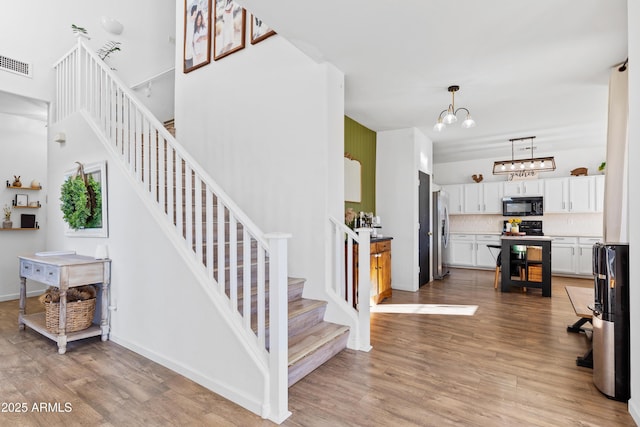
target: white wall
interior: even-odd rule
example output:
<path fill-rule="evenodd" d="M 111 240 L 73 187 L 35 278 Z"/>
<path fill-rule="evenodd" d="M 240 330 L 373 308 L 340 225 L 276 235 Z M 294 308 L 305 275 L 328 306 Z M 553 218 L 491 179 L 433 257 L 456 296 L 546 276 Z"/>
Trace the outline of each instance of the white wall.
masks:
<path fill-rule="evenodd" d="M 175 2 L 171 0 L 114 0 L 101 2 L 80 0 L 33 0 L 29 2 L 4 2 L 0 16 L 0 39 L 4 41 L 0 50 L 0 54 L 25 62 L 33 64 L 33 79 L 0 70 L 0 90 L 51 102 L 54 95 L 54 82 L 52 65 L 75 45 L 76 40 L 71 31 L 71 23 L 87 28 L 91 39 L 88 44 L 97 50 L 110 40 L 121 42 L 121 50 L 110 57 L 108 64 L 117 69 L 119 75 L 125 83 L 133 85 L 173 66 L 175 43 L 170 38 L 175 38 Z M 121 35 L 108 34 L 101 26 L 100 21 L 101 15 L 118 19 L 125 27 Z"/>
<path fill-rule="evenodd" d="M 376 175 L 376 213 L 382 218 L 383 234 L 393 237 L 392 244 L 392 289 L 415 291 L 419 289 L 418 264 L 418 170 L 431 175 L 432 142 L 421 132 L 415 128 L 377 132 Z"/>
<path fill-rule="evenodd" d="M 0 133 L 2 137 L 0 160 L 1 181 L 0 206 L 10 205 L 16 194 L 27 194 L 29 201 L 39 201 L 43 207 L 39 209 L 13 209 L 12 218 L 13 228 L 20 228 L 21 214 L 34 214 L 42 230 L 34 231 L 0 231 L 0 291 L 0 301 L 15 299 L 19 297 L 19 269 L 17 255 L 31 253 L 44 249 L 46 226 L 47 187 L 46 166 L 46 123 L 40 121 L 0 113 Z M 42 191 L 5 189 L 5 181 L 13 182 L 14 175 L 20 176 L 23 186 L 29 187 L 32 180 L 38 180 L 43 187 Z M 28 290 L 31 295 L 42 293 L 43 285 L 31 282 Z"/>
<path fill-rule="evenodd" d="M 628 404 L 630 412 L 636 423 L 640 426 L 640 362 L 640 295 L 640 250 L 638 246 L 640 242 L 640 224 L 636 221 L 629 221 L 630 261 L 630 320 L 631 328 L 630 332 L 631 340 L 631 398 Z M 629 66 L 629 152 L 628 159 L 630 163 L 629 172 L 629 218 L 637 218 L 640 211 L 640 188 L 637 184 L 640 180 L 640 171 L 638 167 L 634 167 L 640 156 L 640 123 L 634 119 L 640 115 L 640 73 L 637 68 Z M 640 25 L 638 21 L 640 14 L 640 3 L 629 0 L 628 5 L 629 57 L 631 65 L 640 61 Z"/>
<path fill-rule="evenodd" d="M 435 162 L 433 180 L 439 184 L 449 184 L 470 183 L 474 182 L 471 177 L 474 174 L 482 174 L 485 181 L 506 181 L 506 175 L 492 175 L 494 161 L 499 160 L 503 160 L 509 157 L 508 155 L 500 158 L 480 158 L 466 161 L 442 163 Z M 589 175 L 594 175 L 599 174 L 597 168 L 606 157 L 606 147 L 603 142 L 602 148 L 586 148 L 581 150 L 563 151 L 559 151 L 551 153 L 536 153 L 536 156 L 555 156 L 556 170 L 552 172 L 544 172 L 539 174 L 539 178 L 548 178 L 570 176 L 570 171 L 579 167 L 587 167 Z"/>
<path fill-rule="evenodd" d="M 264 398 L 264 369 L 253 360 L 235 335 L 227 319 L 231 317 L 228 305 L 220 303 L 218 293 L 201 285 L 193 271 L 164 232 L 168 225 L 156 221 L 133 188 L 134 182 L 126 176 L 117 160 L 111 157 L 78 113 L 51 127 L 53 132 L 65 131 L 68 142 L 49 147 L 48 164 L 49 199 L 55 199 L 64 180 L 64 173 L 75 166 L 75 161 L 86 163 L 107 160 L 109 238 L 64 237 L 64 222 L 58 205 L 52 202 L 47 206 L 49 225 L 44 231 L 47 236 L 47 248 L 51 250 L 74 250 L 79 254 L 93 255 L 97 245 L 106 244 L 112 261 L 111 304 L 118 308 L 111 312 L 112 340 L 176 371 L 200 383 L 214 391 L 260 414 Z"/>
<path fill-rule="evenodd" d="M 342 161 L 344 116 L 342 74 L 330 65 L 314 63 L 285 40 L 275 35 L 253 46 L 247 39 L 246 48 L 187 74 L 176 72 L 176 120 L 177 138 L 257 225 L 265 232 L 278 231 L 293 233 L 289 244 L 289 275 L 306 278 L 305 297 L 323 298 L 327 278 L 325 261 L 327 244 L 325 234 L 329 213 L 341 218 L 343 206 L 341 188 L 332 175 L 337 161 Z M 176 65 L 182 62 L 182 46 L 180 42 L 176 54 Z M 176 34 L 182 34 L 183 23 L 179 20 Z M 182 3 L 178 2 L 177 9 L 182 14 Z"/>

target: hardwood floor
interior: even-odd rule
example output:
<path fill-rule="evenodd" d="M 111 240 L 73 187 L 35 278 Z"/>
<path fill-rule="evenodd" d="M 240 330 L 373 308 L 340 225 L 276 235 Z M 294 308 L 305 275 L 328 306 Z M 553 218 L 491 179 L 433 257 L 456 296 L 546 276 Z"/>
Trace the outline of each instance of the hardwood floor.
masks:
<path fill-rule="evenodd" d="M 544 298 L 538 289 L 505 293 L 493 289 L 493 272 L 456 269 L 446 279 L 428 284 L 415 293 L 396 291 L 385 303 L 475 304 L 479 306 L 474 316 L 373 313 L 371 326 L 373 351 L 367 353 L 345 350 L 290 388 L 290 409 L 293 414 L 282 424 L 286 426 L 571 426 L 635 426 L 626 404 L 608 399 L 594 387 L 591 370 L 576 366 L 575 359 L 587 350 L 589 343 L 584 335 L 568 333 L 565 327 L 577 320 L 564 289 L 566 285 L 590 287 L 592 281 L 554 277 L 552 298 Z M 25 413 L 0 413 L 0 425 L 31 426 L 81 425 L 108 426 L 200 425 L 205 426 L 264 426 L 272 424 L 173 372 L 111 342 L 102 343 L 97 339 L 69 343 L 67 355 L 58 355 L 53 342 L 31 331 L 19 332 L 17 328 L 17 301 L 0 302 L 0 394 L 3 404 L 26 402 L 30 409 Z M 60 412 L 34 412 L 32 404 L 42 402 L 60 405 Z M 72 412 L 64 412 L 66 403 L 71 404 Z M 31 313 L 38 302 L 30 300 Z"/>

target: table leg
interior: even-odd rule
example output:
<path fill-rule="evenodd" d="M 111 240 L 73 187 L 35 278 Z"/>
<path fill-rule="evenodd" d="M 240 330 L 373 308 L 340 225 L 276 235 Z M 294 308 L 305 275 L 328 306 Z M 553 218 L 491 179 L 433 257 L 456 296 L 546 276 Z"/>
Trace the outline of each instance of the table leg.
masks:
<path fill-rule="evenodd" d="M 108 289 L 109 285 L 106 282 L 101 285 L 102 292 L 101 299 L 101 333 L 102 331 L 101 340 L 107 342 L 110 330 L 108 320 L 109 295 Z"/>
<path fill-rule="evenodd" d="M 26 302 L 26 277 L 20 277 L 20 283 L 19 306 L 19 320 L 18 318 L 19 324 L 19 330 L 24 330 L 26 325 L 22 322 L 22 318 L 25 314 Z"/>
<path fill-rule="evenodd" d="M 57 341 L 58 345 L 58 354 L 65 354 L 67 342 L 66 327 L 67 300 L 67 289 L 60 288 L 60 300 L 59 317 L 58 321 L 59 325 L 59 329 Z"/>
<path fill-rule="evenodd" d="M 586 323 L 591 321 L 587 318 L 581 318 L 578 320 L 572 325 L 567 326 L 567 331 L 570 332 L 576 333 L 585 332 L 585 329 L 581 327 Z"/>
<path fill-rule="evenodd" d="M 593 358 L 592 349 L 591 349 L 586 352 L 584 356 L 578 356 L 576 359 L 576 365 L 582 367 L 593 368 Z"/>

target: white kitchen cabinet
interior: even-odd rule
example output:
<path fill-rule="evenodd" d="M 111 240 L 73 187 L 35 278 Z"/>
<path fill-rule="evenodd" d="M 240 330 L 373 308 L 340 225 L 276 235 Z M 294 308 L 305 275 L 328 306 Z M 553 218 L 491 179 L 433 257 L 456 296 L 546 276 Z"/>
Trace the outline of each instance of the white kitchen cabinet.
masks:
<path fill-rule="evenodd" d="M 464 184 L 452 184 L 450 185 L 442 185 L 441 189 L 447 193 L 448 197 L 448 206 L 450 214 L 459 214 L 463 213 L 463 194 Z"/>
<path fill-rule="evenodd" d="M 578 240 L 578 247 L 577 274 L 582 275 L 593 275 L 592 258 L 592 249 L 594 244 L 598 242 L 602 242 L 604 240 L 601 238 L 590 238 L 580 237 Z"/>
<path fill-rule="evenodd" d="M 583 213 L 602 212 L 602 208 L 604 196 L 604 176 L 586 176 L 584 177 L 570 177 L 546 179 L 544 187 L 544 209 L 545 213 Z"/>
<path fill-rule="evenodd" d="M 567 238 L 563 237 L 561 238 L 554 237 L 552 241 L 552 273 L 558 273 L 575 274 L 576 268 L 575 253 L 576 255 L 576 245 L 577 239 L 573 238 Z"/>
<path fill-rule="evenodd" d="M 591 176 L 587 176 L 583 177 L 569 178 L 569 212 L 579 213 L 596 212 L 595 177 Z"/>
<path fill-rule="evenodd" d="M 460 234 L 456 233 L 451 235 L 447 252 L 447 258 L 449 266 L 472 267 L 487 268 L 491 269 L 495 268 L 496 262 L 497 250 L 492 251 L 486 246 L 489 244 L 498 245 L 501 243 L 499 235 L 495 234 L 478 235 L 468 234 Z"/>
<path fill-rule="evenodd" d="M 488 245 L 501 245 L 501 238 L 497 235 L 476 235 L 476 262 L 474 266 L 493 269 L 496 265 L 496 258 L 500 251 L 500 249 L 489 249 Z"/>
<path fill-rule="evenodd" d="M 502 214 L 503 182 L 489 182 L 491 183 L 468 184 L 464 184 L 463 194 L 464 198 L 463 207 L 463 212 L 467 214 Z"/>
<path fill-rule="evenodd" d="M 482 205 L 483 209 L 483 213 L 488 214 L 502 214 L 502 200 L 504 193 L 503 187 L 503 182 L 488 182 L 483 184 L 483 193 L 482 197 L 483 203 Z"/>
<path fill-rule="evenodd" d="M 464 213 L 474 214 L 475 213 L 482 213 L 483 197 L 483 185 L 478 183 L 474 184 L 464 184 L 463 189 L 463 209 Z"/>
<path fill-rule="evenodd" d="M 504 196 L 539 196 L 543 195 L 544 189 L 544 180 L 540 179 L 536 179 L 534 180 L 508 181 L 504 183 Z"/>
<path fill-rule="evenodd" d="M 456 234 L 452 234 L 449 242 L 449 246 L 448 250 L 449 254 L 448 259 L 450 265 L 455 266 L 475 266 L 475 240 L 473 235 Z"/>
<path fill-rule="evenodd" d="M 544 191 L 544 213 L 565 213 L 569 211 L 569 178 L 552 178 L 545 180 Z"/>
<path fill-rule="evenodd" d="M 593 178 L 595 178 L 595 183 L 596 197 L 595 195 L 596 212 L 604 212 L 604 203 L 605 181 L 605 175 L 598 175 Z"/>
<path fill-rule="evenodd" d="M 579 237 L 553 237 L 552 244 L 552 272 L 555 274 L 563 274 L 588 276 L 592 275 L 592 248 L 593 244 L 602 240 L 601 238 Z"/>

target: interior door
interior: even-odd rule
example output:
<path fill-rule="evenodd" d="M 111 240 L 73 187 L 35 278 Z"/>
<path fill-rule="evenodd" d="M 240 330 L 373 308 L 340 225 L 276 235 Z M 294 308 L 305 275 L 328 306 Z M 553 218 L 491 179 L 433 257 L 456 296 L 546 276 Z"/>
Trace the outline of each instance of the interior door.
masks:
<path fill-rule="evenodd" d="M 430 217 L 431 203 L 430 176 L 423 172 L 419 171 L 419 270 L 419 287 L 430 281 L 431 274 L 430 270 L 431 234 L 432 234 Z"/>

